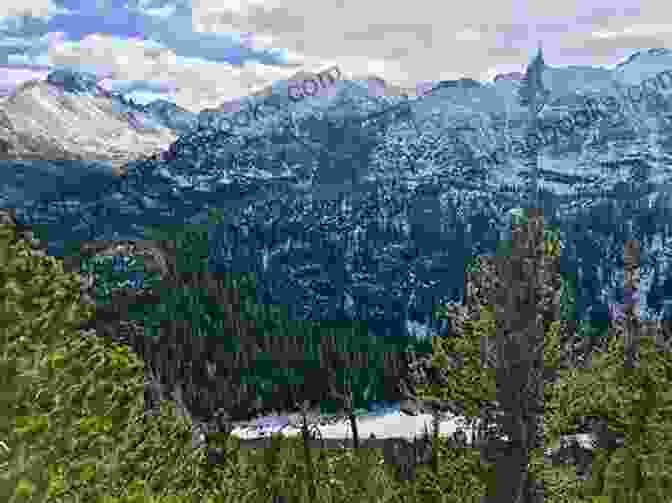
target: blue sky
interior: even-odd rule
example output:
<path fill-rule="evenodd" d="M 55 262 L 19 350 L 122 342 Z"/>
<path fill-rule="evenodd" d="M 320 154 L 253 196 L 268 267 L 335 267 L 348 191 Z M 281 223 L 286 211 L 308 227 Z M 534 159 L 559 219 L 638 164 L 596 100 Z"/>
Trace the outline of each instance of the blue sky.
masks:
<path fill-rule="evenodd" d="M 554 66 L 581 64 L 613 66 L 635 50 L 653 47 L 670 47 L 670 27 L 658 21 L 670 18 L 666 2 L 623 0 L 593 0 L 571 1 L 474 0 L 459 3 L 446 0 L 417 0 L 411 3 L 376 0 L 281 0 L 21 0 L 0 6 L 0 93 L 7 94 L 26 79 L 44 78 L 51 69 L 66 67 L 96 72 L 104 87 L 122 92 L 141 102 L 163 97 L 195 112 L 243 96 L 302 71 L 315 72 L 336 64 L 346 77 L 376 75 L 392 85 L 414 90 L 419 82 L 466 77 L 486 80 L 498 73 L 522 71 L 539 40 L 543 42 L 546 62 Z"/>

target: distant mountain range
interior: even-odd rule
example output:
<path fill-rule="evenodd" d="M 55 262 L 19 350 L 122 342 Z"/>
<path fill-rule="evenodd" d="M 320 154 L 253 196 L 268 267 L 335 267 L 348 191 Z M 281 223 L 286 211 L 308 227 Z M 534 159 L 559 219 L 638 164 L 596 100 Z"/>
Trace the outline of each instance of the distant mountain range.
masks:
<path fill-rule="evenodd" d="M 144 225 L 203 221 L 207 208 L 224 208 L 230 225 L 213 241 L 213 266 L 257 273 L 262 301 L 291 305 L 294 318 L 366 319 L 380 332 L 405 330 L 411 321 L 439 331 L 440 325 L 431 320 L 431 309 L 440 299 L 455 298 L 463 287 L 465 265 L 474 253 L 493 251 L 508 226 L 507 211 L 521 205 L 530 175 L 515 142 L 524 141 L 527 110 L 516 102 L 521 74 L 503 74 L 487 84 L 466 78 L 432 83 L 434 88 L 413 94 L 396 91 L 380 93 L 380 78 L 339 79 L 328 93 L 295 101 L 288 98 L 291 81 L 280 81 L 239 101 L 238 109 L 263 110 L 247 123 L 225 131 L 221 126 L 237 112 L 229 103 L 194 114 L 164 100 L 138 106 L 120 95 L 101 89 L 84 75 L 54 75 L 45 82 L 29 82 L 0 103 L 0 138 L 4 143 L 3 205 L 15 206 L 29 223 L 46 223 L 51 233 L 45 240 L 62 252 L 68 239 L 140 238 Z M 642 239 L 642 307 L 658 313 L 667 278 L 672 247 L 665 230 L 672 210 L 671 186 L 670 89 L 661 88 L 656 102 L 646 99 L 634 109 L 619 91 L 672 67 L 672 50 L 658 49 L 639 52 L 613 69 L 578 66 L 545 69 L 542 80 L 551 93 L 541 120 L 553 122 L 585 107 L 585 97 L 616 99 L 620 111 L 571 130 L 561 140 L 540 150 L 542 202 L 547 220 L 559 225 L 567 241 L 565 268 L 578 277 L 582 316 L 605 316 L 606 303 L 618 298 L 621 244 L 629 236 Z M 87 158 L 105 161 L 123 175 L 81 179 L 92 171 Z M 53 159 L 73 159 L 68 165 Z"/>

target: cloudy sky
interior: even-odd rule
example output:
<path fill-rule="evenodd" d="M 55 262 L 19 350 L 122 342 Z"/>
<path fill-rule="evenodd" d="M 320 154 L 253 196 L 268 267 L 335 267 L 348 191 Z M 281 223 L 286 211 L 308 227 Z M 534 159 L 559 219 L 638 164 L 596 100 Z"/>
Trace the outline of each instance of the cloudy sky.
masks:
<path fill-rule="evenodd" d="M 466 77 L 489 81 L 498 73 L 521 71 L 541 40 L 548 65 L 599 65 L 611 67 L 636 50 L 657 47 L 672 48 L 671 25 L 660 22 L 670 18 L 671 7 L 657 0 L 534 0 L 475 0 L 455 2 L 450 0 L 416 0 L 410 3 L 379 0 L 19 0 L 0 2 L 0 94 L 6 94 L 26 79 L 44 78 L 50 70 L 65 67 L 97 73 L 104 87 L 126 93 L 141 103 L 163 97 L 195 112 L 244 95 L 303 70 L 311 73 L 337 64 L 345 77 L 375 75 L 384 79 L 388 84 L 413 89 L 419 82 Z"/>

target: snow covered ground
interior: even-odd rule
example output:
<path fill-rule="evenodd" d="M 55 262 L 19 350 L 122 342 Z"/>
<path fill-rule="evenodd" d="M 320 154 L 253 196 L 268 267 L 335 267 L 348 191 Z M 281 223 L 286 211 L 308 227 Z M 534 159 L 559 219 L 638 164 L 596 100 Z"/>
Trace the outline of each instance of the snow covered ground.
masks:
<path fill-rule="evenodd" d="M 408 415 L 400 411 L 395 405 L 376 413 L 369 413 L 358 417 L 357 423 L 359 438 L 366 441 L 373 434 L 378 439 L 403 437 L 410 440 L 423 435 L 426 426 L 428 431 L 432 433 L 432 416 L 428 414 Z M 292 414 L 288 416 L 266 416 L 253 421 L 245 426 L 238 426 L 231 433 L 243 440 L 264 438 L 276 432 L 281 432 L 287 436 L 299 435 L 301 420 L 299 414 Z M 314 419 L 309 421 L 311 431 L 318 428 L 324 439 L 352 439 L 352 434 L 349 422 L 346 418 L 319 416 L 319 422 Z M 468 444 L 472 443 L 475 428 L 470 427 L 465 418 L 447 413 L 442 415 L 439 427 L 439 435 L 443 437 L 451 436 L 459 427 L 466 433 Z M 563 436 L 567 439 L 576 438 L 583 449 L 593 449 L 591 434 L 575 434 Z M 560 446 L 557 441 L 553 448 Z"/>
<path fill-rule="evenodd" d="M 432 430 L 432 416 L 428 414 L 420 414 L 416 416 L 411 416 L 399 411 L 388 411 L 382 414 L 370 414 L 359 416 L 357 424 L 359 437 L 363 439 L 369 438 L 372 433 L 377 438 L 403 437 L 409 439 L 423 435 L 425 424 L 430 434 Z M 294 414 L 290 416 L 267 416 L 259 419 L 248 426 L 240 426 L 234 429 L 232 434 L 242 439 L 262 438 L 276 432 L 281 432 L 288 437 L 300 434 L 300 414 Z M 349 422 L 346 418 L 339 418 L 317 426 L 323 438 L 340 439 L 348 439 L 353 438 Z M 444 415 L 440 423 L 439 432 L 440 436 L 448 436 L 453 434 L 457 428 L 462 428 L 467 435 L 468 441 L 471 442 L 473 432 L 460 417 Z"/>

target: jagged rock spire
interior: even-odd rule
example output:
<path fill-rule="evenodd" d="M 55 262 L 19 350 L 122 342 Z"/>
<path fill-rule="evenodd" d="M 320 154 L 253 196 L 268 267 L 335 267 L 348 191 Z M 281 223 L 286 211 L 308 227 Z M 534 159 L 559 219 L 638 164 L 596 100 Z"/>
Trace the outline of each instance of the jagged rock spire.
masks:
<path fill-rule="evenodd" d="M 546 66 L 543 56 L 543 50 L 539 42 L 538 50 L 536 55 L 527 67 L 524 78 L 522 79 L 521 86 L 518 92 L 521 106 L 529 106 L 535 97 L 538 103 L 543 102 L 548 92 L 543 85 L 542 74 Z"/>
<path fill-rule="evenodd" d="M 538 49 L 537 54 L 530 63 L 527 68 L 524 77 L 518 90 L 518 98 L 521 105 L 527 107 L 529 112 L 527 131 L 527 139 L 531 138 L 538 134 L 538 115 L 548 101 L 550 91 L 545 88 L 543 83 L 542 74 L 546 66 L 543 57 L 543 51 L 540 43 Z M 531 174 L 530 195 L 530 201 L 535 208 L 539 206 L 539 198 L 538 183 L 539 174 L 538 165 L 539 145 L 528 145 L 525 164 Z"/>

